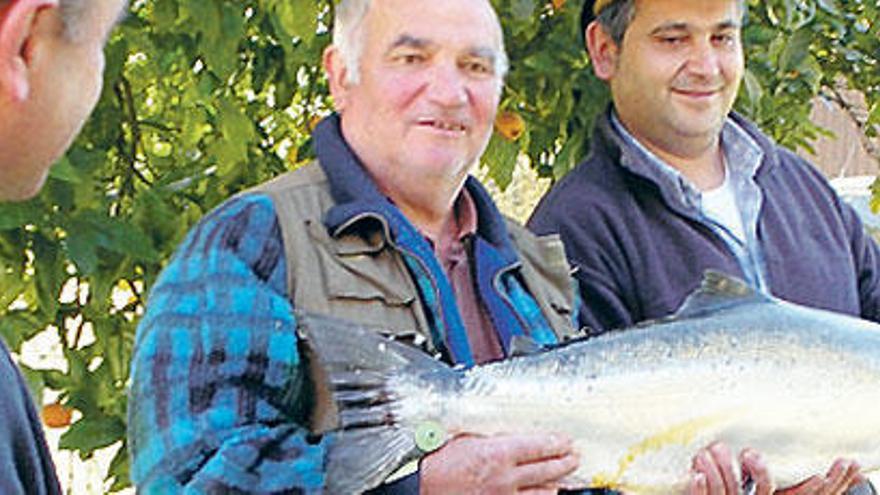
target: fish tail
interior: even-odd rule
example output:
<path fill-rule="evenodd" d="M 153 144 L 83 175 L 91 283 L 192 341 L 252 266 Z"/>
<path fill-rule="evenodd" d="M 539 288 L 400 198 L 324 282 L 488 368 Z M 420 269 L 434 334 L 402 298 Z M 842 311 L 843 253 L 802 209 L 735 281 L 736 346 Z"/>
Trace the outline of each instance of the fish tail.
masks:
<path fill-rule="evenodd" d="M 413 347 L 385 338 L 379 331 L 349 321 L 303 312 L 297 312 L 298 329 L 304 358 L 308 363 L 313 389 L 313 412 L 309 428 L 315 433 L 331 433 L 326 462 L 326 492 L 344 494 L 359 493 L 378 485 L 399 468 L 424 454 L 416 443 L 415 432 L 395 415 L 400 401 L 388 385 L 397 376 L 419 376 L 437 378 L 454 373 L 451 368 Z"/>

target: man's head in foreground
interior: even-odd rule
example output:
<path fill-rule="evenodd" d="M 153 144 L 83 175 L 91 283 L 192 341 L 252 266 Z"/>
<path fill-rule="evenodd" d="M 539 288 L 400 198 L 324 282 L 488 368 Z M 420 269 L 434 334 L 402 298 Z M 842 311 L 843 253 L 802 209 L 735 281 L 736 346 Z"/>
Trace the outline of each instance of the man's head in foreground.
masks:
<path fill-rule="evenodd" d="M 66 150 L 96 104 L 102 88 L 104 61 L 103 48 L 108 35 L 126 7 L 126 0 L 0 0 L 0 201 L 27 199 L 36 194 L 44 182 L 49 168 Z"/>

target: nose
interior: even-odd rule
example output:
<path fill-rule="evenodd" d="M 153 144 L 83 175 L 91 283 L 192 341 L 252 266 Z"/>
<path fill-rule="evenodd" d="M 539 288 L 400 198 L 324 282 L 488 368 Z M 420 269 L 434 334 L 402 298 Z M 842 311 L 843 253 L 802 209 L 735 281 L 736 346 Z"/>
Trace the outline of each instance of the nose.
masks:
<path fill-rule="evenodd" d="M 465 105 L 468 100 L 468 88 L 466 78 L 457 65 L 453 63 L 438 64 L 434 69 L 428 84 L 428 95 L 431 101 L 441 106 L 448 107 L 456 107 Z"/>
<path fill-rule="evenodd" d="M 694 45 L 688 61 L 688 69 L 692 74 L 710 78 L 718 76 L 721 72 L 721 63 L 719 55 L 716 48 L 710 39 L 706 39 Z"/>

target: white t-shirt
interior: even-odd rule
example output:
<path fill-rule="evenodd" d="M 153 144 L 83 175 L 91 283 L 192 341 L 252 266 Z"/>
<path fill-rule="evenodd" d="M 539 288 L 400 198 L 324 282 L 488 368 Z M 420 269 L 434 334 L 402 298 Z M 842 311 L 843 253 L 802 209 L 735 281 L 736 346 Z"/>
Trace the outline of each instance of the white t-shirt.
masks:
<path fill-rule="evenodd" d="M 723 183 L 718 187 L 711 190 L 703 191 L 701 195 L 702 208 L 705 215 L 714 221 L 723 226 L 735 237 L 741 242 L 745 243 L 746 239 L 743 222 L 737 205 L 735 195 L 726 164 L 724 165 L 725 177 Z"/>

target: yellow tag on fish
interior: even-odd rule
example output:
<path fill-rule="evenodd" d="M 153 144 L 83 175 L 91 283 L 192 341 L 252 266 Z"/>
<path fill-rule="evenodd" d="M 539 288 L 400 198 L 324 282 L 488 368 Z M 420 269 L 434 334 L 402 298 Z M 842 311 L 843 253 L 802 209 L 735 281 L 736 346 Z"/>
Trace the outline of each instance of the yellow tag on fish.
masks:
<path fill-rule="evenodd" d="M 425 453 L 433 452 L 442 446 L 446 441 L 446 433 L 443 427 L 438 423 L 431 421 L 425 421 L 417 426 L 414 435 L 416 446 Z"/>

